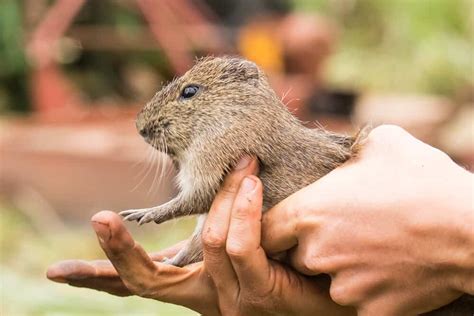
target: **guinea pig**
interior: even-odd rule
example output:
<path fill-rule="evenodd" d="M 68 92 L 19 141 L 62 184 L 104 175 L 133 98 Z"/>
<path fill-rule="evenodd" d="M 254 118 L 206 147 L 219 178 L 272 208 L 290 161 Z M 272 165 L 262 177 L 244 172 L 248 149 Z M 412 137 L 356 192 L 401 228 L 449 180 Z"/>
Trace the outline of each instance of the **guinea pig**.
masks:
<path fill-rule="evenodd" d="M 263 212 L 291 194 L 315 181 L 349 159 L 354 153 L 357 143 L 356 138 L 330 133 L 322 129 L 311 129 L 304 126 L 287 109 L 271 88 L 265 75 L 253 62 L 233 57 L 208 57 L 199 60 L 189 71 L 160 90 L 137 116 L 136 125 L 139 132 L 148 143 L 158 150 L 168 154 L 177 170 L 177 184 L 179 192 L 175 198 L 164 204 L 151 208 L 125 211 L 120 213 L 128 220 L 136 220 L 141 224 L 153 221 L 159 223 L 181 216 L 207 213 L 218 189 L 226 175 L 241 157 L 246 154 L 258 157 L 260 167 L 259 175 L 264 187 Z M 202 259 L 200 235 L 205 218 L 201 217 L 190 243 L 167 263 L 182 266 Z"/>

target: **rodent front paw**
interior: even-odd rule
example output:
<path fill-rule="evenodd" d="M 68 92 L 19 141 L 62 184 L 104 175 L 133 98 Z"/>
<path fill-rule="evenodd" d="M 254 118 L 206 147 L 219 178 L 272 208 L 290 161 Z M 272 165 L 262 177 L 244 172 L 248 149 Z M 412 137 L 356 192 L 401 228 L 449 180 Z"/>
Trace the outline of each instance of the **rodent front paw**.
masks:
<path fill-rule="evenodd" d="M 135 209 L 131 210 L 128 210 L 120 212 L 119 214 L 124 217 L 124 220 L 131 221 L 132 221 L 136 220 L 140 226 L 141 225 L 147 223 L 153 220 L 154 216 L 155 215 L 153 215 L 156 211 L 152 209 Z"/>

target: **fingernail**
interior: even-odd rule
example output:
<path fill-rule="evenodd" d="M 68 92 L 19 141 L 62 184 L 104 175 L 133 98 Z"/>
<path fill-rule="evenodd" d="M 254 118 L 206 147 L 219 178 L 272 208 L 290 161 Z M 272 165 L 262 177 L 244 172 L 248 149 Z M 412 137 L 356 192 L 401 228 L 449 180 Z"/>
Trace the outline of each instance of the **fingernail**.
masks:
<path fill-rule="evenodd" d="M 242 157 L 236 165 L 235 168 L 235 170 L 241 170 L 247 167 L 250 163 L 252 159 L 248 156 L 246 155 Z"/>
<path fill-rule="evenodd" d="M 100 222 L 94 221 L 92 221 L 92 225 L 94 229 L 95 230 L 99 240 L 102 243 L 109 240 L 110 238 L 110 229 L 107 225 Z"/>
<path fill-rule="evenodd" d="M 256 182 L 253 178 L 249 177 L 245 177 L 242 182 L 241 187 L 242 193 L 248 193 L 252 192 L 255 188 L 257 183 Z"/>

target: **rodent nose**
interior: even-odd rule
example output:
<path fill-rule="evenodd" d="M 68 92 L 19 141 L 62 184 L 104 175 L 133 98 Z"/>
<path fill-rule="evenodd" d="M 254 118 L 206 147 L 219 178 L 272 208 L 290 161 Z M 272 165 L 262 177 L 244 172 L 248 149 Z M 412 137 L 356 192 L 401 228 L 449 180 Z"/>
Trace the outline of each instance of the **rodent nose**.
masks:
<path fill-rule="evenodd" d="M 149 136 L 150 136 L 150 130 L 149 125 L 148 125 L 143 117 L 143 112 L 140 112 L 137 116 L 136 122 L 136 126 L 137 130 L 141 136 L 145 138 Z"/>
<path fill-rule="evenodd" d="M 150 135 L 149 131 L 149 127 L 148 129 L 146 126 L 144 127 L 140 129 L 139 128 L 139 133 L 142 137 L 146 138 Z"/>

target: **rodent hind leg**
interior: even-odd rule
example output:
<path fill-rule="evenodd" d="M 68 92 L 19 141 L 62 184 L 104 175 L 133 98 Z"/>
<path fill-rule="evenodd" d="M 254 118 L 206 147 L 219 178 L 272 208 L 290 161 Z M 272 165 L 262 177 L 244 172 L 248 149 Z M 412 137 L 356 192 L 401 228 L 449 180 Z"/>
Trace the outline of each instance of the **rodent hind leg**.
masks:
<path fill-rule="evenodd" d="M 163 261 L 164 263 L 180 267 L 183 267 L 189 264 L 201 261 L 203 260 L 203 251 L 202 247 L 201 236 L 207 214 L 199 215 L 196 227 L 193 233 L 191 238 L 181 250 L 172 258 L 168 258 Z"/>

